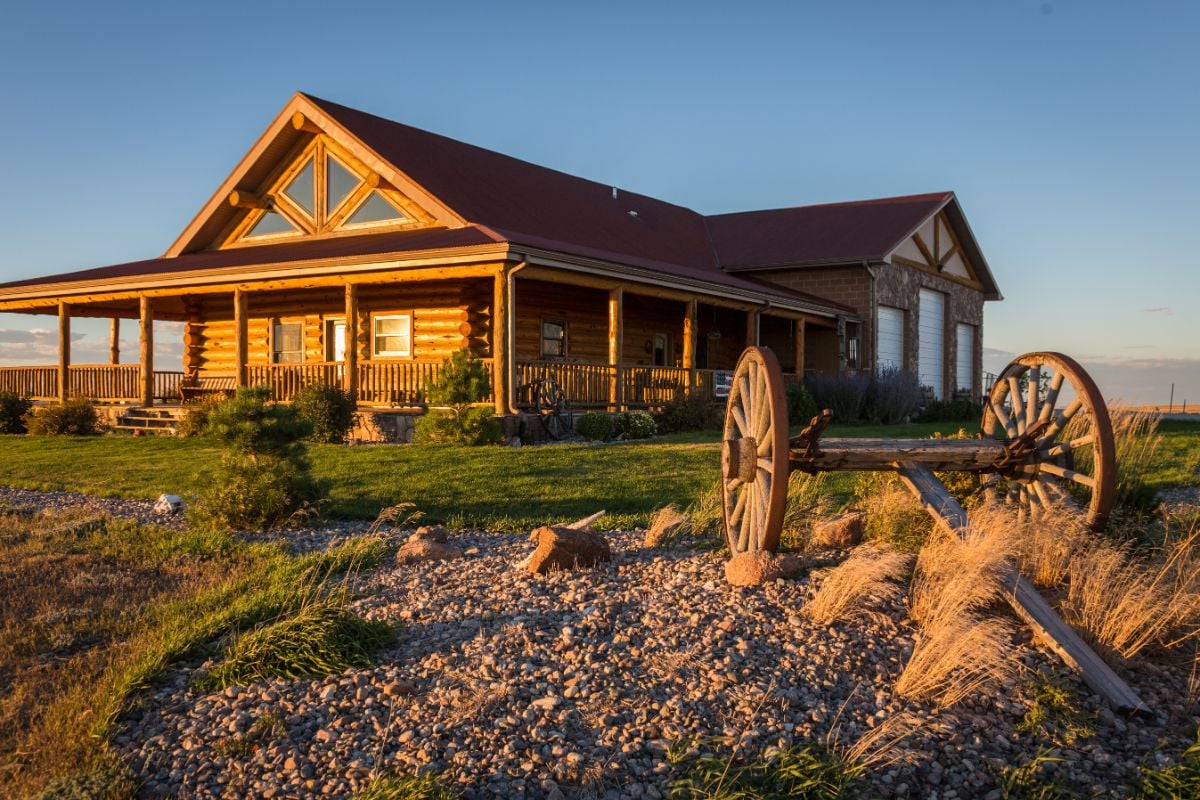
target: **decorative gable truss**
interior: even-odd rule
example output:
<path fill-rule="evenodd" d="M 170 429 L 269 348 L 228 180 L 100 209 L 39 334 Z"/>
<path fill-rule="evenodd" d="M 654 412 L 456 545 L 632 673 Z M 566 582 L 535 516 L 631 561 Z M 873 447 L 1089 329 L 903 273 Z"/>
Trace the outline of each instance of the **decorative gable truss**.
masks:
<path fill-rule="evenodd" d="M 981 290 L 982 285 L 975 270 L 967 259 L 956 235 L 943 210 L 931 216 L 914 232 L 891 252 L 891 262 L 939 274 Z"/>
<path fill-rule="evenodd" d="M 423 208 L 392 187 L 326 134 L 309 137 L 297 144 L 263 182 L 258 192 L 233 191 L 229 197 L 229 203 L 242 212 L 233 218 L 217 241 L 218 248 L 273 242 L 298 237 L 319 237 L 431 226 L 437 222 Z"/>

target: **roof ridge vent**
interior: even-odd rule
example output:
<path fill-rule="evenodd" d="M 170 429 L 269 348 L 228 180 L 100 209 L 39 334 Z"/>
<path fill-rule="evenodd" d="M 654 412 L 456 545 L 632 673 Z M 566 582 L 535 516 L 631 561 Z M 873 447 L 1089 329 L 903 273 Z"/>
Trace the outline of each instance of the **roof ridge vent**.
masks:
<path fill-rule="evenodd" d="M 615 202 L 617 200 L 619 195 L 618 188 L 614 186 L 613 188 L 612 186 L 612 198 Z"/>

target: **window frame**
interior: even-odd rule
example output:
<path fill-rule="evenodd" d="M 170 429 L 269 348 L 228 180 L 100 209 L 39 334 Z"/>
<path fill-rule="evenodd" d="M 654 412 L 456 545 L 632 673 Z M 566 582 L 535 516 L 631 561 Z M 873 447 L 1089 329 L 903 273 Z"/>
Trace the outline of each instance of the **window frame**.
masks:
<path fill-rule="evenodd" d="M 397 360 L 414 358 L 414 344 L 413 340 L 414 322 L 414 312 L 410 310 L 371 313 L 371 358 L 376 359 L 390 359 Z M 378 351 L 378 339 L 380 335 L 377 328 L 377 322 L 386 319 L 407 319 L 407 329 L 408 347 L 407 352 L 395 351 Z M 386 336 L 397 334 L 382 334 Z"/>
<path fill-rule="evenodd" d="M 567 358 L 569 351 L 569 330 L 567 318 L 543 317 L 540 323 L 540 335 L 539 356 L 540 360 L 547 360 Z M 546 338 L 546 328 L 547 324 L 560 326 L 562 332 L 560 337 L 553 339 Z M 555 341 L 560 343 L 560 352 L 556 354 L 547 354 L 545 345 L 549 341 Z"/>
<path fill-rule="evenodd" d="M 284 318 L 275 318 L 271 320 L 270 347 L 270 364 L 302 364 L 306 362 L 305 335 L 305 323 L 304 319 Z M 295 325 L 299 330 L 299 350 L 279 350 L 280 338 L 280 327 Z M 293 353 L 299 353 L 299 359 L 295 361 L 280 360 L 279 356 L 284 353 Z"/>
<path fill-rule="evenodd" d="M 342 359 L 336 358 L 336 341 L 335 332 L 338 325 L 342 326 L 344 333 L 344 341 L 345 345 L 349 337 L 345 337 L 345 332 L 348 326 L 345 316 L 327 316 L 322 319 L 324 347 L 324 355 L 326 363 L 343 363 L 345 359 L 345 351 Z"/>

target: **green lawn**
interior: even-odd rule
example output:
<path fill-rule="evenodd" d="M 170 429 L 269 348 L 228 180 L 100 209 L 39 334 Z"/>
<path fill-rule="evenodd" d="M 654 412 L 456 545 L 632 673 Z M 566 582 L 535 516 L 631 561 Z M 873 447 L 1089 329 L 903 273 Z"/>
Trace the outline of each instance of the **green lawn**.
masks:
<path fill-rule="evenodd" d="M 538 523 L 578 518 L 600 509 L 609 511 L 608 526 L 643 524 L 651 510 L 668 502 L 685 504 L 715 480 L 719 462 L 718 433 L 670 435 L 650 442 L 607 445 L 562 445 L 513 449 L 496 447 L 472 448 L 426 445 L 344 447 L 324 445 L 311 448 L 315 472 L 330 483 L 330 516 L 370 519 L 384 506 L 406 501 L 415 503 L 431 520 L 518 531 Z M 165 491 L 187 495 L 197 483 L 197 473 L 217 459 L 217 449 L 198 439 L 102 437 L 89 438 L 1 436 L 0 484 L 35 489 L 65 489 L 113 497 L 152 498 Z M 1200 484 L 1200 423 L 1163 423 L 1164 441 L 1152 479 L 1156 486 Z M 833 426 L 827 436 L 914 438 L 977 428 L 976 422 L 888 426 Z"/>

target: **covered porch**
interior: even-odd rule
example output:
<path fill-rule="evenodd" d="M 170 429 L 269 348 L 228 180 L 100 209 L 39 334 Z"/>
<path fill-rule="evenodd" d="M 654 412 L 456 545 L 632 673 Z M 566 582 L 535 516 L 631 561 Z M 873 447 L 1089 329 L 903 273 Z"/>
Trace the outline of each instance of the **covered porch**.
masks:
<path fill-rule="evenodd" d="M 655 409 L 683 396 L 720 400 L 726 375 L 747 343 L 771 345 L 791 380 L 801 380 L 806 370 L 838 366 L 838 320 L 822 316 L 636 282 L 587 276 L 548 267 L 509 262 L 396 270 L 372 274 L 306 277 L 66 296 L 0 304 L 3 310 L 57 316 L 59 339 L 58 364 L 0 368 L 0 389 L 45 402 L 80 396 L 99 402 L 146 407 L 170 404 L 243 386 L 267 385 L 277 400 L 289 401 L 306 385 L 329 385 L 347 390 L 363 408 L 418 409 L 425 407 L 425 384 L 437 378 L 445 355 L 465 346 L 488 363 L 492 376 L 492 403 L 500 415 L 518 412 L 531 403 L 531 384 L 548 377 L 561 385 L 574 409 Z M 71 320 L 83 317 L 111 319 L 110 364 L 73 364 L 71 348 Z M 157 319 L 184 322 L 182 370 L 156 369 L 153 325 Z M 120 332 L 131 320 L 138 328 L 138 363 L 120 363 Z"/>

